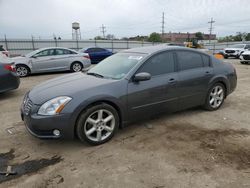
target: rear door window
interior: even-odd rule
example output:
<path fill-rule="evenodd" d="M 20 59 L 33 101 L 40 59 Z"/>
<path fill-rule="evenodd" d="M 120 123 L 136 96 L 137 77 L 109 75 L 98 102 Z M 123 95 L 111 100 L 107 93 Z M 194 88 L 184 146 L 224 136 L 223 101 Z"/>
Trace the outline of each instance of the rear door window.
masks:
<path fill-rule="evenodd" d="M 178 61 L 179 69 L 181 71 L 192 69 L 203 67 L 203 61 L 201 55 L 198 53 L 186 51 L 178 51 L 176 52 Z"/>

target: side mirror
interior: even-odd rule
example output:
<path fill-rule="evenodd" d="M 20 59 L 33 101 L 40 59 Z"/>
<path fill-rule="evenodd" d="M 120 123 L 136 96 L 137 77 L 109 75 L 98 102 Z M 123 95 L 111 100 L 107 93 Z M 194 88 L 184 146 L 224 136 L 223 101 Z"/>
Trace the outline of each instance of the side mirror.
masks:
<path fill-rule="evenodd" d="M 133 81 L 137 82 L 149 80 L 151 79 L 151 75 L 149 73 L 145 72 L 140 72 L 142 73 L 136 73 L 138 74 L 134 75 Z"/>
<path fill-rule="evenodd" d="M 34 55 L 33 57 L 32 55 L 32 58 L 36 58 L 38 57 Z"/>

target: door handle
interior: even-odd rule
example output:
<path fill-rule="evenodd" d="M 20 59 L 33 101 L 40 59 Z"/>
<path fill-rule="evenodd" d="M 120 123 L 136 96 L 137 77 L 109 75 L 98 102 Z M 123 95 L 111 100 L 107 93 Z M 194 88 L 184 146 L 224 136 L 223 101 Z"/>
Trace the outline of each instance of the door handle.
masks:
<path fill-rule="evenodd" d="M 174 78 L 170 78 L 168 82 L 172 84 L 176 83 L 176 80 Z"/>
<path fill-rule="evenodd" d="M 211 72 L 210 71 L 206 71 L 205 74 L 205 76 L 207 76 L 211 75 Z"/>

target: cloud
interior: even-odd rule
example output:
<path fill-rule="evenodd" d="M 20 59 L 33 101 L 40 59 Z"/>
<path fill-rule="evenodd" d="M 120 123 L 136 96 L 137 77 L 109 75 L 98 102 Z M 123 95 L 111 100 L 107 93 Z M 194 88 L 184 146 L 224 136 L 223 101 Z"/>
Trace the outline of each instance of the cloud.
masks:
<path fill-rule="evenodd" d="M 162 12 L 165 11 L 165 31 L 180 32 L 195 32 L 197 31 L 208 32 L 208 20 L 212 17 L 216 20 L 214 27 L 214 33 L 220 36 L 232 34 L 238 31 L 246 32 L 250 29 L 249 0 L 236 0 L 232 1 L 226 0 L 177 0 L 173 1 L 167 0 L 139 0 L 135 1 L 129 0 L 64 0 L 0 0 L 0 38 L 5 34 L 9 37 L 18 37 L 24 38 L 34 36 L 44 38 L 50 38 L 55 34 L 64 38 L 71 38 L 71 23 L 75 21 L 79 22 L 83 38 L 92 38 L 101 34 L 100 27 L 103 23 L 106 27 L 107 33 L 113 34 L 118 37 L 141 35 L 148 35 L 152 32 L 160 32 L 161 26 L 161 20 Z"/>

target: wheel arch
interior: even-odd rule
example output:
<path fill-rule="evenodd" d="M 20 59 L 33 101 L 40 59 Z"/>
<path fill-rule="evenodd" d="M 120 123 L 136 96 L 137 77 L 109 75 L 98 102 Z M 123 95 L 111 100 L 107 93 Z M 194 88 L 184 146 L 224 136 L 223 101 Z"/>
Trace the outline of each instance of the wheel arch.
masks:
<path fill-rule="evenodd" d="M 70 71 L 72 69 L 72 65 L 75 63 L 80 63 L 82 66 L 82 70 L 84 68 L 84 64 L 80 61 L 79 60 L 75 60 L 71 62 L 70 65 Z"/>
<path fill-rule="evenodd" d="M 216 77 L 211 80 L 209 86 L 210 89 L 214 84 L 219 83 L 221 83 L 225 88 L 225 93 L 226 91 L 225 95 L 225 99 L 226 98 L 228 94 L 230 89 L 229 82 L 225 76 L 219 76 L 221 77 Z"/>
<path fill-rule="evenodd" d="M 105 103 L 111 106 L 116 109 L 117 112 L 119 117 L 119 128 L 122 128 L 123 126 L 122 121 L 123 123 L 124 117 L 124 111 L 122 110 L 122 106 L 117 101 L 110 99 L 104 98 L 106 99 L 99 99 L 93 100 L 88 102 L 83 105 L 80 105 L 80 106 L 76 113 L 77 113 L 76 117 L 75 117 L 73 122 L 74 126 L 74 136 L 76 136 L 76 126 L 80 116 L 85 110 L 93 106 L 100 104 Z"/>
<path fill-rule="evenodd" d="M 31 68 L 27 65 L 23 63 L 19 63 L 14 65 L 17 67 L 18 66 L 24 66 L 28 68 L 29 73 L 31 73 Z"/>

